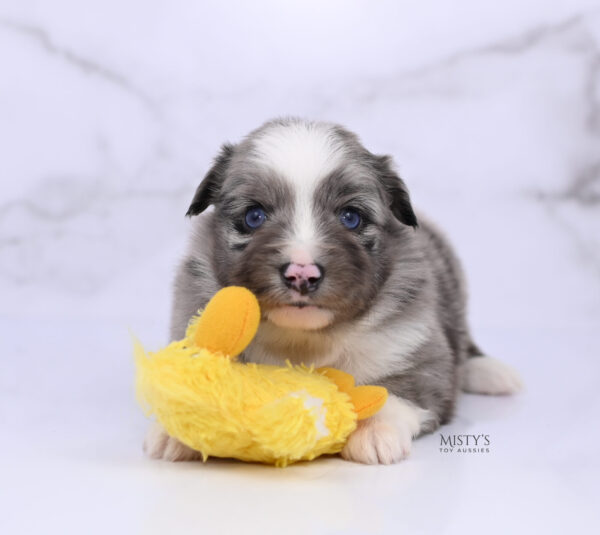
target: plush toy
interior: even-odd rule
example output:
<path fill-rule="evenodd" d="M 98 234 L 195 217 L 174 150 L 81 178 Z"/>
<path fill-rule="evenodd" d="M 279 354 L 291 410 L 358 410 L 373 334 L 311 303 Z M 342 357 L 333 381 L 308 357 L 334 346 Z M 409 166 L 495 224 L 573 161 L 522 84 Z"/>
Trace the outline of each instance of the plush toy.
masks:
<path fill-rule="evenodd" d="M 146 353 L 139 342 L 135 342 L 137 397 L 148 413 L 152 413 L 169 434 L 202 454 L 204 461 L 210 456 L 234 458 L 283 466 L 301 460 L 311 460 L 322 454 L 331 454 L 341 451 L 349 434 L 356 428 L 357 420 L 369 417 L 378 411 L 388 398 L 386 388 L 376 386 L 355 386 L 353 377 L 338 370 L 327 368 L 317 370 L 303 366 L 276 366 L 239 363 L 235 359 L 251 341 L 255 334 L 260 320 L 260 309 L 255 296 L 243 287 L 227 287 L 218 292 L 209 303 L 202 314 L 191 321 L 184 338 L 155 353 Z"/>

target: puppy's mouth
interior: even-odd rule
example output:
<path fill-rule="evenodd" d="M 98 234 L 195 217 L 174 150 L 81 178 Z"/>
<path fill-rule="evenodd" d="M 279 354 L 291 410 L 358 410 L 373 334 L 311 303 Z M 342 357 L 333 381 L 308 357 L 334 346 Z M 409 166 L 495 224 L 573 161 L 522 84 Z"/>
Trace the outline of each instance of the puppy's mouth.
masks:
<path fill-rule="evenodd" d="M 315 330 L 324 328 L 331 324 L 334 318 L 334 314 L 331 310 L 307 301 L 293 301 L 289 303 L 279 305 L 265 310 L 265 318 L 272 323 L 279 327 L 302 330 Z"/>
<path fill-rule="evenodd" d="M 304 301 L 296 301 L 282 306 L 288 306 L 295 307 L 300 309 L 308 307 L 324 308 L 323 307 Z"/>

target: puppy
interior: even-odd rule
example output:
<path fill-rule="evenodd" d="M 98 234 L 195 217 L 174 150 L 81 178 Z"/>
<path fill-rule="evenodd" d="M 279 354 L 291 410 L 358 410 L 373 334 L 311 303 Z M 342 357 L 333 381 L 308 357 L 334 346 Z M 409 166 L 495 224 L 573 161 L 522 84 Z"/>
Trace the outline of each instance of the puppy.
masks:
<path fill-rule="evenodd" d="M 188 250 L 176 276 L 171 332 L 171 339 L 181 338 L 190 319 L 223 285 L 243 285 L 258 295 L 263 315 L 257 336 L 242 356 L 246 361 L 282 365 L 288 358 L 292 363 L 336 367 L 355 376 L 357 383 L 381 384 L 391 392 L 385 407 L 375 416 L 359 424 L 341 454 L 346 459 L 369 464 L 397 462 L 409 455 L 412 439 L 451 420 L 458 389 L 483 394 L 510 394 L 520 389 L 519 377 L 509 367 L 483 354 L 472 341 L 467 324 L 465 289 L 460 265 L 443 235 L 429 222 L 415 215 L 405 184 L 394 171 L 390 157 L 374 155 L 363 147 L 356 135 L 335 124 L 289 119 L 269 121 L 236 145 L 225 145 L 196 191 L 187 214 L 194 221 Z M 150 456 L 174 461 L 198 458 L 198 454 L 164 433 L 156 424 L 148 434 L 144 447 Z"/>

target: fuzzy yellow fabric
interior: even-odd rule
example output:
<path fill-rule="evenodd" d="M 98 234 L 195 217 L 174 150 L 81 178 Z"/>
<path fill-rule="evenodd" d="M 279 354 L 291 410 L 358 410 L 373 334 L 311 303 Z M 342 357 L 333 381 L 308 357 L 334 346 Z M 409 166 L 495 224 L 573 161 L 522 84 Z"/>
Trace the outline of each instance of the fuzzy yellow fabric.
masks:
<path fill-rule="evenodd" d="M 283 466 L 301 460 L 310 460 L 322 454 L 339 452 L 356 425 L 358 414 L 352 398 L 359 402 L 358 413 L 383 405 L 385 400 L 380 387 L 354 387 L 354 379 L 346 374 L 316 370 L 288 364 L 284 367 L 240 363 L 229 357 L 242 351 L 255 334 L 261 313 L 255 298 L 247 289 L 231 287 L 220 291 L 206 308 L 203 314 L 192 321 L 183 340 L 174 342 L 156 353 L 146 353 L 139 342 L 135 342 L 136 382 L 138 398 L 149 414 L 153 413 L 169 434 L 202 454 L 205 460 L 210 456 L 234 458 Z M 336 376 L 342 385 L 342 389 L 325 374 Z"/>

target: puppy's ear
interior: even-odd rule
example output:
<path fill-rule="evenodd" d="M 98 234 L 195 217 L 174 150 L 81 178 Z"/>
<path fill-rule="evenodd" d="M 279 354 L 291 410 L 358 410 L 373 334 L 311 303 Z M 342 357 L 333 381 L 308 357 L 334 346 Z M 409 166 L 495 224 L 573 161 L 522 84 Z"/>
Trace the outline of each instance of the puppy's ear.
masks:
<path fill-rule="evenodd" d="M 200 184 L 197 188 L 191 203 L 186 214 L 189 217 L 197 215 L 201 213 L 210 205 L 214 203 L 218 195 L 224 176 L 226 170 L 234 151 L 234 146 L 230 144 L 224 144 L 213 165 Z"/>
<path fill-rule="evenodd" d="M 408 191 L 404 182 L 393 169 L 391 156 L 376 156 L 376 166 L 380 180 L 387 194 L 390 204 L 390 208 L 395 217 L 401 222 L 406 225 L 415 228 L 419 225 L 412 207 Z"/>

